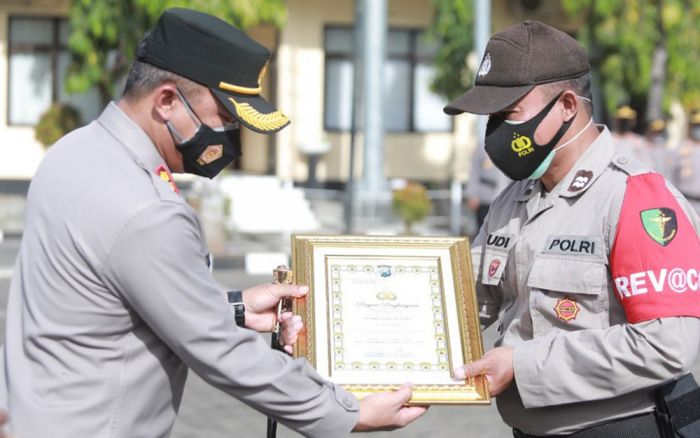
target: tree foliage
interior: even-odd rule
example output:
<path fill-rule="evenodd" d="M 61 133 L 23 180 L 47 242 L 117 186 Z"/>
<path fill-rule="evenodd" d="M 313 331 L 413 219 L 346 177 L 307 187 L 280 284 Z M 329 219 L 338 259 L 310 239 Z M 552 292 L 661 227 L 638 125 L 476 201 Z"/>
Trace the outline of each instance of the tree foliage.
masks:
<path fill-rule="evenodd" d="M 647 117 L 661 114 L 667 110 L 673 100 L 679 100 L 688 108 L 700 108 L 700 13 L 700 0 L 560 0 L 570 19 L 579 24 L 576 36 L 588 51 L 597 84 L 601 90 L 605 108 L 609 114 L 620 104 L 631 104 L 639 114 Z M 451 99 L 462 93 L 471 85 L 473 74 L 468 67 L 466 60 L 473 47 L 474 0 L 433 0 L 435 14 L 430 33 L 441 46 L 435 60 L 437 71 L 433 86 L 435 91 Z"/>
<path fill-rule="evenodd" d="M 425 186 L 418 183 L 409 182 L 406 186 L 393 192 L 392 199 L 392 206 L 393 210 L 404 222 L 406 234 L 410 234 L 414 223 L 422 221 L 432 211 L 432 205 Z"/>
<path fill-rule="evenodd" d="M 190 8 L 214 15 L 243 29 L 263 23 L 281 26 L 286 18 L 286 9 L 282 0 L 72 0 L 70 12 L 70 35 L 68 44 L 71 58 L 65 85 L 69 92 L 84 92 L 93 87 L 97 87 L 105 104 L 115 95 L 115 85 L 126 73 L 133 57 L 136 46 L 146 31 L 152 27 L 165 9 L 172 7 L 183 7 Z"/>
<path fill-rule="evenodd" d="M 48 148 L 67 133 L 79 127 L 83 124 L 79 111 L 74 107 L 67 104 L 55 103 L 48 108 L 49 109 L 42 114 L 35 128 L 35 137 L 44 147 Z"/>
<path fill-rule="evenodd" d="M 606 108 L 610 113 L 618 104 L 629 103 L 640 113 L 650 112 L 659 114 L 670 106 L 671 100 L 678 99 L 688 108 L 700 105 L 700 0 L 562 0 L 564 8 L 571 18 L 583 18 L 577 37 L 589 51 L 593 68 L 598 70 L 600 83 L 605 99 Z M 648 104 L 656 86 L 662 87 L 659 101 Z M 653 82 L 655 66 L 659 72 L 659 84 Z"/>
<path fill-rule="evenodd" d="M 437 72 L 432 84 L 432 90 L 450 99 L 454 99 L 466 91 L 471 85 L 473 78 L 473 73 L 469 68 L 467 61 L 469 54 L 473 51 L 474 43 L 473 29 L 474 15 L 474 5 L 472 0 L 433 0 L 435 13 L 429 34 L 438 44 L 439 48 L 434 60 Z"/>

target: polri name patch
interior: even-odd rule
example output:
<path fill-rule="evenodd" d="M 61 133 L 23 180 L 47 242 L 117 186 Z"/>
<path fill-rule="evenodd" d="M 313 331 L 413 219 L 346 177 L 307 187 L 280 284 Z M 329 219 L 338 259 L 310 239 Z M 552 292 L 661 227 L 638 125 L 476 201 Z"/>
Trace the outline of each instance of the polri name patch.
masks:
<path fill-rule="evenodd" d="M 566 255 L 587 256 L 599 256 L 603 250 L 602 239 L 590 236 L 572 236 L 565 235 L 561 236 L 548 236 L 543 253 Z"/>

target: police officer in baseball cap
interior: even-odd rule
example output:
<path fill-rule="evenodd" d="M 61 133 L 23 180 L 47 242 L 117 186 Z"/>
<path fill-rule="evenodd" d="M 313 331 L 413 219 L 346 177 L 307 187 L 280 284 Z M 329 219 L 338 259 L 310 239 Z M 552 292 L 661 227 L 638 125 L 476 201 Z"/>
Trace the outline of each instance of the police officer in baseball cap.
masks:
<path fill-rule="evenodd" d="M 425 407 L 403 407 L 412 394 L 408 384 L 395 392 L 372 395 L 359 402 L 341 387 L 323 380 L 307 362 L 270 349 L 256 331 L 270 331 L 278 321 L 286 326 L 282 341 L 289 350 L 302 326 L 300 320 L 288 313 L 276 315 L 278 300 L 308 294 L 307 286 L 269 284 L 225 293 L 212 276 L 205 240 L 196 214 L 182 198 L 170 172 L 186 172 L 211 178 L 240 156 L 240 126 L 268 135 L 287 126 L 289 120 L 261 96 L 262 84 L 269 61 L 269 52 L 236 28 L 212 16 L 186 9 L 168 9 L 141 43 L 127 79 L 122 99 L 109 105 L 96 121 L 63 137 L 50 150 L 33 179 L 27 200 L 25 229 L 9 295 L 5 351 L 3 358 L 12 431 L 23 437 L 163 437 L 169 435 L 180 404 L 188 367 L 218 388 L 308 437 L 342 436 L 348 432 L 401 427 L 424 413 Z M 227 295 L 236 306 L 228 306 Z"/>
<path fill-rule="evenodd" d="M 491 36 L 472 89 L 445 107 L 446 114 L 466 112 L 489 115 L 484 142 L 486 152 L 496 166 L 514 181 L 496 198 L 472 247 L 480 314 L 485 327 L 498 321 L 499 338 L 495 347 L 478 360 L 454 371 L 458 377 L 487 376 L 501 416 L 519 438 L 560 436 L 575 437 L 660 437 L 672 427 L 685 436 L 700 436 L 700 423 L 697 419 L 699 392 L 688 371 L 697 358 L 700 335 L 700 301 L 695 271 L 700 263 L 699 220 L 685 199 L 663 177 L 614 147 L 609 129 L 593 123 L 588 57 L 579 43 L 563 32 L 537 21 L 524 21 Z"/>

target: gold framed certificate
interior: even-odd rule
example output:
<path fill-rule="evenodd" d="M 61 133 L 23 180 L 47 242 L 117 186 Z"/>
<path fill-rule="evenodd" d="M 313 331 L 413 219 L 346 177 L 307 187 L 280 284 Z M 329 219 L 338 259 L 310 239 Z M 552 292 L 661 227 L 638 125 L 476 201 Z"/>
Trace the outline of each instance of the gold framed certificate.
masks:
<path fill-rule="evenodd" d="M 481 357 L 483 352 L 468 242 L 466 238 L 452 237 L 395 237 L 371 236 L 293 235 L 292 240 L 292 261 L 295 283 L 308 285 L 311 289 L 307 296 L 294 302 L 293 311 L 302 317 L 305 327 L 295 346 L 295 357 L 306 357 L 323 377 L 342 386 L 360 398 L 373 393 L 395 389 L 407 381 L 415 385 L 409 404 L 489 404 L 490 398 L 485 378 L 477 377 L 466 381 L 453 379 L 453 369 Z"/>

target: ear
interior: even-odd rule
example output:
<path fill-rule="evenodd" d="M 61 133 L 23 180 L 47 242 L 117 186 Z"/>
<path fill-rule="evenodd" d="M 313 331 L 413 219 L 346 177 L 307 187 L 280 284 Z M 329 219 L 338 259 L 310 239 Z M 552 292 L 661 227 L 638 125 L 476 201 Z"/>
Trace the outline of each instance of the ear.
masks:
<path fill-rule="evenodd" d="M 575 117 L 579 109 L 579 103 L 576 95 L 572 90 L 567 90 L 562 93 L 560 100 L 562 104 L 562 114 L 564 121 L 568 122 Z"/>
<path fill-rule="evenodd" d="M 155 88 L 151 96 L 153 100 L 153 109 L 154 111 L 162 121 L 169 121 L 171 117 L 178 100 L 178 97 L 175 84 L 170 82 L 166 82 Z"/>

